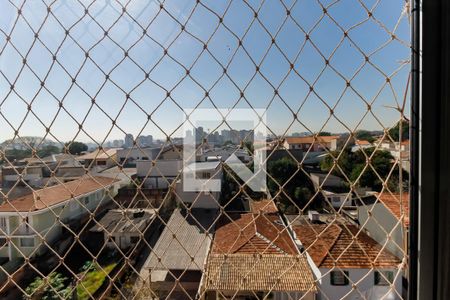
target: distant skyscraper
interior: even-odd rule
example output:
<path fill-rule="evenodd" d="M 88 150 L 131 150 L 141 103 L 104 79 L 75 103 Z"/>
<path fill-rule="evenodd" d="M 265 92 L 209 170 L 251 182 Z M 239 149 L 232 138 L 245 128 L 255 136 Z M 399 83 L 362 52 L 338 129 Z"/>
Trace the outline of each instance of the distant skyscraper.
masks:
<path fill-rule="evenodd" d="M 125 135 L 124 144 L 124 148 L 129 148 L 133 147 L 134 142 L 134 138 L 132 134 L 127 134 Z"/>

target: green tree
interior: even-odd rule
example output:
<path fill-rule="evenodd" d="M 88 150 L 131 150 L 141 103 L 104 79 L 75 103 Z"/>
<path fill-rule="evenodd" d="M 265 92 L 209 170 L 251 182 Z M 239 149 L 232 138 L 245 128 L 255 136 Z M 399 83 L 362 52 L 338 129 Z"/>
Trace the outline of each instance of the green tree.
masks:
<path fill-rule="evenodd" d="M 283 159 L 272 161 L 267 164 L 267 172 L 272 176 L 268 178 L 268 188 L 272 196 L 275 196 L 280 191 L 280 187 L 283 186 L 282 191 L 278 196 L 285 211 L 291 212 L 295 212 L 299 209 L 305 209 L 313 194 L 314 188 L 312 183 L 308 176 L 298 167 L 298 164 L 288 157 L 281 158 Z M 309 208 L 317 208 L 320 201 L 314 201 Z"/>
<path fill-rule="evenodd" d="M 74 141 L 73 142 L 69 142 L 65 144 L 65 149 L 67 149 L 68 153 L 72 154 L 73 155 L 78 155 L 82 153 L 80 152 L 86 151 L 88 150 L 88 146 L 85 144 L 80 142 Z"/>
<path fill-rule="evenodd" d="M 70 286 L 66 286 L 67 278 L 61 274 L 56 272 L 53 272 L 48 275 L 48 279 L 46 283 L 41 277 L 36 277 L 34 280 L 25 290 L 28 295 L 31 295 L 31 299 L 56 300 L 57 299 L 70 299 L 71 294 L 71 290 Z M 30 298 L 24 295 L 22 299 L 30 299 Z"/>
<path fill-rule="evenodd" d="M 402 121 L 397 122 L 397 124 L 389 130 L 389 134 L 390 136 L 393 140 L 398 142 L 400 139 L 400 123 L 402 127 L 401 130 L 402 135 L 401 136 L 401 140 L 404 141 L 409 139 L 409 123 L 407 120 L 403 119 Z"/>
<path fill-rule="evenodd" d="M 329 132 L 323 131 L 321 132 L 320 133 L 319 131 L 318 136 L 329 136 L 333 135 Z"/>
<path fill-rule="evenodd" d="M 61 152 L 59 148 L 53 145 L 46 145 L 37 151 L 37 156 L 41 158 L 55 154 L 59 153 Z"/>
<path fill-rule="evenodd" d="M 356 182 L 359 186 L 365 187 L 369 187 L 377 191 L 381 190 L 384 181 L 388 178 L 389 174 L 394 166 L 394 159 L 390 152 L 382 150 L 377 150 L 374 154 L 375 148 L 370 148 L 353 152 L 348 149 L 343 150 L 337 161 L 337 163 L 341 168 L 335 167 L 332 172 L 335 175 L 342 177 L 345 175 L 354 183 Z M 334 160 L 329 154 L 321 163 L 321 169 L 324 171 L 329 171 L 333 168 Z M 397 190 L 393 187 L 398 186 L 398 177 L 390 176 L 388 183 L 392 188 L 391 190 Z M 399 171 L 397 165 L 392 173 L 397 175 Z M 367 165 L 367 161 L 366 156 L 370 158 L 370 165 Z M 333 156 L 337 158 L 338 152 L 332 152 Z"/>
<path fill-rule="evenodd" d="M 355 137 L 360 140 L 366 140 L 371 143 L 375 141 L 375 139 L 370 131 L 364 130 L 359 130 L 355 132 Z"/>

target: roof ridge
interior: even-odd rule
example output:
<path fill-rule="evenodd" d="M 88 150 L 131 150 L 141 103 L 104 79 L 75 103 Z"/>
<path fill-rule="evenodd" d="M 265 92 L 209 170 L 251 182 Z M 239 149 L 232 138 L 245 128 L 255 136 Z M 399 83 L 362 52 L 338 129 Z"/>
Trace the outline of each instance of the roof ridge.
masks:
<path fill-rule="evenodd" d="M 335 245 L 338 239 L 339 239 L 343 232 L 343 230 L 341 227 L 341 226 L 334 224 L 331 225 L 339 229 L 339 233 L 335 235 L 334 240 L 330 244 L 327 250 L 326 251 L 325 255 L 321 258 L 320 262 L 318 265 L 320 266 L 323 262 L 327 256 L 329 256 L 331 251 Z M 325 227 L 325 229 L 321 231 L 321 233 L 331 227 L 331 226 L 329 227 Z"/>

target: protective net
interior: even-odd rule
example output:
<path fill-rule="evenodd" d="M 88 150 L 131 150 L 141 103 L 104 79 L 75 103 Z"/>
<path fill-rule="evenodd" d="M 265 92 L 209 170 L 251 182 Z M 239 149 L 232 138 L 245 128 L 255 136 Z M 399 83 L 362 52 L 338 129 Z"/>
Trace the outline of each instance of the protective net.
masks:
<path fill-rule="evenodd" d="M 408 287 L 409 169 L 410 9 L 409 0 L 191 0 L 142 1 L 132 0 L 5 0 L 0 3 L 0 158 L 1 173 L 0 206 L 0 298 L 5 299 L 405 299 Z"/>

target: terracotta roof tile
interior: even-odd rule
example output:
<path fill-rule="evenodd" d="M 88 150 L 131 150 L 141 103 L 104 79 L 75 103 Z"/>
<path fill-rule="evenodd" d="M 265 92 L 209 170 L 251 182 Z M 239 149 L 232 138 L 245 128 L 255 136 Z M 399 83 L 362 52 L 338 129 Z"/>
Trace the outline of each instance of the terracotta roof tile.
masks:
<path fill-rule="evenodd" d="M 403 214 L 403 220 L 404 226 L 409 227 L 409 193 L 403 193 L 402 195 L 398 194 L 391 195 L 388 191 L 378 195 L 378 199 L 390 210 L 395 217 L 399 220 L 401 219 Z"/>
<path fill-rule="evenodd" d="M 41 209 L 45 209 L 50 206 L 58 204 L 79 196 L 107 187 L 120 180 L 105 177 L 93 176 L 84 176 L 76 180 L 37 190 L 30 194 L 26 195 L 20 197 L 4 203 L 0 207 L 0 212 L 17 212 L 15 211 L 25 212 L 36 211 Z"/>
<path fill-rule="evenodd" d="M 298 144 L 307 143 L 309 144 L 314 143 L 318 144 L 323 143 L 330 143 L 330 142 L 339 138 L 339 136 L 320 136 L 316 137 L 312 136 L 306 136 L 304 137 L 287 137 L 286 136 L 285 141 L 290 144 Z"/>
<path fill-rule="evenodd" d="M 260 213 L 258 212 L 269 213 L 278 213 L 278 209 L 276 205 L 272 199 L 265 199 L 261 200 L 251 200 L 250 203 L 250 211 L 254 213 Z"/>
<path fill-rule="evenodd" d="M 246 291 L 286 291 L 309 292 L 315 292 L 316 288 L 313 276 L 305 257 L 301 255 L 272 255 L 268 254 L 258 255 L 238 254 L 228 255 L 212 254 L 208 258 L 205 275 L 204 286 L 206 290 L 233 291 L 233 292 Z"/>
<path fill-rule="evenodd" d="M 213 244 L 212 252 L 217 254 L 246 253 L 254 253 L 258 254 L 265 253 L 296 254 L 298 253 L 296 246 L 293 242 L 280 217 L 278 214 L 259 214 L 245 213 L 243 214 L 231 214 L 227 217 L 222 217 L 217 226 Z"/>
<path fill-rule="evenodd" d="M 384 267 L 392 267 L 400 264 L 400 260 L 386 250 L 382 250 L 382 246 L 362 231 L 358 232 L 359 229 L 353 225 L 332 225 L 328 227 L 325 225 L 309 224 L 311 225 L 299 225 L 293 227 L 297 237 L 301 242 L 310 256 L 318 267 L 331 268 L 335 266 L 343 268 L 361 268 Z M 336 227 L 341 229 L 337 231 Z M 319 236 L 315 233 L 321 233 Z"/>

